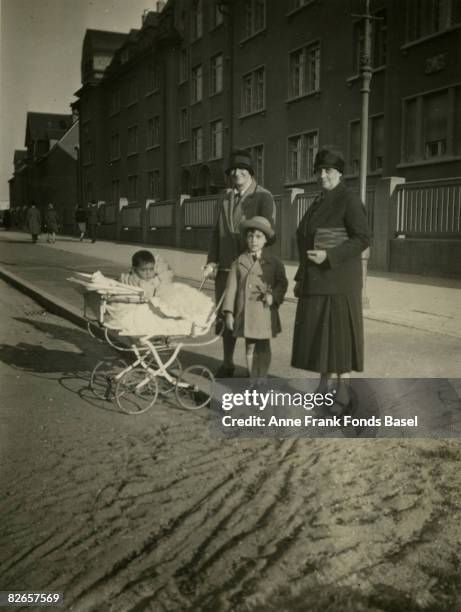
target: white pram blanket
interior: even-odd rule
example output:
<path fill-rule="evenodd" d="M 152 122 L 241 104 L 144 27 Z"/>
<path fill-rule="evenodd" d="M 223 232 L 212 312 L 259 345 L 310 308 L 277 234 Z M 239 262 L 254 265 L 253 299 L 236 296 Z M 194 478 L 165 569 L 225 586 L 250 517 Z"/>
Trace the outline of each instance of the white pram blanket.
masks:
<path fill-rule="evenodd" d="M 162 283 L 158 288 L 154 297 L 149 299 L 146 303 L 113 303 L 107 305 L 105 323 L 109 327 L 119 329 L 125 334 L 140 335 L 191 335 L 192 327 L 203 328 L 208 324 L 214 308 L 213 300 L 198 290 L 182 283 Z M 130 286 L 108 278 L 98 271 L 92 275 L 80 275 L 72 280 L 82 285 L 88 290 L 116 296 L 123 294 L 142 295 L 142 290 L 136 287 Z"/>

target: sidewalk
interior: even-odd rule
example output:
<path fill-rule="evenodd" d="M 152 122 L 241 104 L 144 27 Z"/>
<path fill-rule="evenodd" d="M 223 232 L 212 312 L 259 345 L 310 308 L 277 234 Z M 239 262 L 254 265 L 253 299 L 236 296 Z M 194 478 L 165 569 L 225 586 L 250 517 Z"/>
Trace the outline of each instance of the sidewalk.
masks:
<path fill-rule="evenodd" d="M 367 294 L 371 305 L 364 312 L 365 318 L 440 334 L 461 338 L 461 280 L 449 279 L 438 279 L 413 275 L 406 275 L 385 273 L 379 274 L 371 272 L 367 279 Z M 73 238 L 61 237 L 55 245 L 49 245 L 44 241 L 36 247 L 45 246 L 53 250 L 79 256 L 72 269 L 79 270 L 79 264 L 87 271 L 93 271 L 92 259 L 105 260 L 104 272 L 117 274 L 128 267 L 132 253 L 144 245 L 125 244 L 102 241 L 93 244 L 86 241 L 82 243 Z M 172 248 L 155 247 L 155 251 L 168 260 L 177 277 L 190 281 L 201 282 L 201 267 L 205 262 L 205 254 L 192 251 L 177 250 Z M 1 232 L 0 241 L 15 244 L 19 241 L 30 242 L 27 234 L 16 232 Z M 297 267 L 294 262 L 285 262 L 288 277 L 290 282 L 287 299 L 293 298 L 293 280 Z M 17 273 L 19 269 L 17 262 L 5 268 Z M 65 291 L 61 286 L 55 286 L 58 298 Z M 89 260 L 80 260 L 82 256 Z M 152 244 L 145 247 L 152 248 Z"/>
<path fill-rule="evenodd" d="M 461 367 L 461 281 L 389 274 L 370 274 L 367 279 L 367 292 L 371 306 L 364 311 L 366 343 L 366 370 L 364 375 L 370 377 L 439 377 L 460 378 Z M 96 243 L 80 242 L 74 238 L 60 237 L 54 246 L 43 239 L 35 246 L 31 242 L 28 234 L 17 232 L 0 232 L 0 277 L 9 282 L 41 303 L 45 308 L 83 327 L 82 298 L 75 285 L 67 281 L 74 271 L 93 272 L 97 270 L 115 277 L 129 268 L 132 253 L 141 248 L 152 248 L 152 245 L 124 244 L 102 241 Z M 301 373 L 290 367 L 291 348 L 296 302 L 293 296 L 293 278 L 297 267 L 294 262 L 285 262 L 290 283 L 286 302 L 281 313 L 283 331 L 273 342 L 273 365 L 270 370 L 275 376 L 295 377 Z M 201 268 L 205 262 L 205 254 L 155 246 L 153 250 L 166 258 L 176 273 L 176 278 L 197 286 L 202 280 Z M 203 351 L 210 367 L 217 367 L 221 359 L 221 347 L 218 341 Z M 236 358 L 237 364 L 244 367 L 243 342 Z M 212 293 L 214 283 L 208 282 L 204 288 Z"/>

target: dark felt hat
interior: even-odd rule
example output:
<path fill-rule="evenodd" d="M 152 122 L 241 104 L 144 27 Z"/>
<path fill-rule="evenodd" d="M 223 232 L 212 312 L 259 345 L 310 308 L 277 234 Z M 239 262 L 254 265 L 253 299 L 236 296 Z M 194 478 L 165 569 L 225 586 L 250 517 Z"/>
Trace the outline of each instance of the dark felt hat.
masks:
<path fill-rule="evenodd" d="M 316 173 L 319 169 L 326 168 L 335 168 L 338 172 L 343 173 L 345 164 L 344 159 L 342 155 L 339 151 L 332 149 L 324 148 L 319 150 L 315 158 L 314 165 L 314 170 Z"/>
<path fill-rule="evenodd" d="M 226 174 L 229 174 L 231 170 L 236 168 L 245 169 L 249 171 L 251 175 L 254 175 L 254 171 L 253 162 L 251 156 L 248 151 L 242 150 L 233 150 L 230 156 L 228 166 L 226 169 Z"/>
<path fill-rule="evenodd" d="M 255 229 L 259 230 L 264 233 L 268 241 L 274 239 L 275 233 L 268 219 L 264 217 L 260 216 L 254 216 L 253 218 L 243 221 L 240 225 L 240 229 L 243 233 L 251 229 Z"/>

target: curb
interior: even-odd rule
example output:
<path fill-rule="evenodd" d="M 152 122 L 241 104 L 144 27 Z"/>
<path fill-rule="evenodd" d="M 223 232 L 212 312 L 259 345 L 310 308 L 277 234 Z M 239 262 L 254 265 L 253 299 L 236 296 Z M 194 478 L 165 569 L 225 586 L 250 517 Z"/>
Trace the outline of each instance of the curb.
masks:
<path fill-rule="evenodd" d="M 0 266 L 0 278 L 2 279 L 20 291 L 33 299 L 53 314 L 65 318 L 79 327 L 87 330 L 87 320 L 81 315 L 80 311 L 72 307 L 33 284 L 20 278 L 16 275 L 6 270 Z"/>

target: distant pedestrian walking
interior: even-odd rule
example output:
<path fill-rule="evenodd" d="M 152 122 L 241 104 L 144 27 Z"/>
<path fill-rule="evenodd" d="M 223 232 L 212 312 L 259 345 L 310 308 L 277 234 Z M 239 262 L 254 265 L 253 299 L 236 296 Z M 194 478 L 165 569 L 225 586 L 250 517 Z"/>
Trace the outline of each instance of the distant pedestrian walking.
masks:
<path fill-rule="evenodd" d="M 12 219 L 11 214 L 9 209 L 7 209 L 4 211 L 3 220 L 3 225 L 6 231 L 8 231 L 11 227 L 12 223 Z"/>
<path fill-rule="evenodd" d="M 93 244 L 96 242 L 97 232 L 97 227 L 100 223 L 100 218 L 99 209 L 97 204 L 95 200 L 92 200 L 89 205 L 87 213 L 88 226 L 89 232 L 89 236 Z"/>
<path fill-rule="evenodd" d="M 75 218 L 80 234 L 79 241 L 83 241 L 86 232 L 87 222 L 87 211 L 79 204 L 76 210 Z"/>
<path fill-rule="evenodd" d="M 38 237 L 41 232 L 41 214 L 36 205 L 33 201 L 26 213 L 26 217 L 25 221 L 27 229 L 31 235 L 33 243 L 37 243 Z"/>
<path fill-rule="evenodd" d="M 55 243 L 56 235 L 59 229 L 57 213 L 52 203 L 50 203 L 45 213 L 45 223 L 48 234 L 47 241 L 51 243 Z"/>

